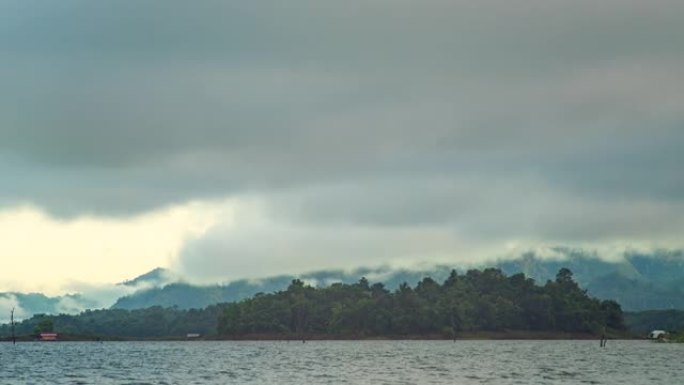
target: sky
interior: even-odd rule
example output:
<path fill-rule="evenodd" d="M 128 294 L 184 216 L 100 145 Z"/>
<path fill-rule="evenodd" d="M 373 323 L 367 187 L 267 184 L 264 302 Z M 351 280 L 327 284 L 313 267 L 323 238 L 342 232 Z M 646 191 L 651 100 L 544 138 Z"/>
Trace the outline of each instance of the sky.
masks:
<path fill-rule="evenodd" d="M 518 0 L 376 0 L 148 1 L 4 0 L 0 2 L 0 254 L 0 291 L 72 292 L 83 286 L 124 281 L 157 267 L 166 267 L 195 282 L 215 282 L 327 268 L 473 262 L 556 245 L 589 248 L 610 256 L 628 249 L 681 248 L 684 228 L 684 2 L 677 0 Z"/>

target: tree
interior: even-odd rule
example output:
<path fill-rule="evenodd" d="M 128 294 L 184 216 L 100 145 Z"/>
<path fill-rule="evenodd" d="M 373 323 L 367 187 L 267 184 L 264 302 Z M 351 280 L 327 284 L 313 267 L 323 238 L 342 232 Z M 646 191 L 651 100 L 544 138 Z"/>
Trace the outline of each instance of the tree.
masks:
<path fill-rule="evenodd" d="M 573 274 L 571 270 L 565 267 L 560 269 L 556 275 L 556 283 L 560 284 L 561 285 L 566 285 L 574 283 L 573 278 Z"/>
<path fill-rule="evenodd" d="M 605 318 L 605 327 L 616 330 L 627 330 L 624 322 L 623 313 L 620 305 L 616 301 L 610 300 L 605 300 L 601 302 L 601 310 L 604 314 Z"/>
<path fill-rule="evenodd" d="M 559 270 L 555 281 L 549 281 L 543 286 L 537 286 L 533 280 L 519 274 L 508 277 L 499 269 L 471 270 L 460 277 L 454 270 L 441 286 L 429 277 L 421 279 L 414 288 L 404 281 L 395 292 L 388 292 L 381 283 L 370 284 L 364 279 L 352 285 L 338 283 L 319 289 L 306 286 L 300 281 L 293 281 L 287 291 L 263 295 L 257 299 L 272 298 L 274 302 L 285 301 L 292 314 L 291 330 L 299 334 L 313 332 L 351 337 L 363 336 L 432 335 L 437 333 L 454 338 L 459 331 L 480 330 L 495 331 L 508 330 L 559 331 L 600 333 L 604 326 L 612 330 L 624 330 L 621 307 L 615 301 L 600 301 L 591 297 L 573 281 L 571 270 L 564 268 Z M 236 304 L 241 310 L 239 322 L 251 324 L 255 332 L 265 332 L 271 330 L 268 325 L 257 322 L 245 316 L 255 307 L 256 298 Z M 277 318 L 273 306 L 264 309 L 265 317 Z M 224 321 L 235 317 L 235 311 L 228 308 L 223 315 Z"/>
<path fill-rule="evenodd" d="M 49 333 L 55 332 L 54 331 L 54 323 L 51 317 L 43 317 L 38 323 L 35 327 L 34 332 L 34 334 Z"/>

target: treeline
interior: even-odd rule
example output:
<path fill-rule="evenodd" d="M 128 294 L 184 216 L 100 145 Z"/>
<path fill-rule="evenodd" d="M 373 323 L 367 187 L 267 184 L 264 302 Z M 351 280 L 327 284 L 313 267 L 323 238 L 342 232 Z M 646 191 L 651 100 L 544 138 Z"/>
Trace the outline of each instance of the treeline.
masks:
<path fill-rule="evenodd" d="M 425 278 L 414 288 L 405 283 L 392 293 L 381 283 L 370 284 L 364 277 L 357 284 L 336 284 L 322 288 L 309 287 L 299 280 L 293 280 L 287 290 L 269 294 L 258 294 L 252 298 L 227 305 L 219 319 L 218 332 L 227 338 L 274 337 L 339 336 L 352 338 L 418 336 L 436 335 L 453 338 L 462 332 L 487 331 L 538 331 L 600 334 L 606 331 L 625 331 L 621 306 L 613 300 L 601 301 L 591 297 L 573 281 L 571 270 L 564 268 L 559 270 L 555 280 L 540 286 L 520 273 L 507 277 L 499 269 L 471 270 L 461 276 L 455 271 L 441 284 L 430 278 Z"/>
<path fill-rule="evenodd" d="M 218 335 L 224 338 L 296 338 L 312 336 L 353 338 L 419 336 L 453 337 L 464 332 L 493 331 L 535 331 L 597 334 L 625 329 L 622 310 L 616 302 L 593 299 L 573 281 L 571 270 L 561 269 L 554 280 L 540 286 L 522 274 L 507 276 L 497 269 L 470 270 L 460 275 L 453 271 L 442 284 L 425 277 L 414 288 L 405 283 L 392 292 L 381 283 L 370 284 L 364 277 L 355 284 L 336 284 L 321 288 L 309 287 L 299 280 L 293 280 L 286 290 L 268 294 L 258 294 L 249 299 L 234 303 L 214 305 L 201 309 L 184 310 L 157 306 L 138 310 L 111 309 L 86 311 L 77 315 L 37 315 L 16 324 L 15 332 L 18 337 L 31 338 L 42 332 L 54 332 L 79 338 L 155 338 L 182 337 L 189 333 L 198 333 L 204 336 Z M 7 338 L 11 335 L 11 326 L 6 324 L 0 326 L 0 337 Z"/>
<path fill-rule="evenodd" d="M 77 315 L 49 315 L 39 314 L 16 324 L 15 329 L 15 335 L 22 337 L 30 337 L 35 336 L 42 332 L 56 332 L 62 335 L 69 335 L 83 338 L 92 337 L 119 338 L 150 338 L 181 337 L 191 333 L 198 333 L 202 335 L 215 335 L 217 320 L 223 311 L 223 305 L 214 305 L 203 309 L 180 310 L 175 308 L 150 307 L 145 309 L 131 310 L 115 309 L 89 310 Z M 11 335 L 11 328 L 9 324 L 0 326 L 0 336 L 6 338 Z"/>

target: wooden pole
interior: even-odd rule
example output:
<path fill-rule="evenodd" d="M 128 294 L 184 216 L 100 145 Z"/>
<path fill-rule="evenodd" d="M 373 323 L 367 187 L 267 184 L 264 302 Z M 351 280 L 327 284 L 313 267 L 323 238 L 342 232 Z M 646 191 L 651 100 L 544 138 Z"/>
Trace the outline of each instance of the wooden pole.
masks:
<path fill-rule="evenodd" d="M 15 329 L 15 325 L 13 316 L 15 308 L 12 308 L 11 313 L 11 329 L 13 345 L 17 344 L 16 343 Z"/>
<path fill-rule="evenodd" d="M 601 336 L 600 347 L 605 347 L 607 342 L 606 331 L 606 327 L 604 327 Z"/>

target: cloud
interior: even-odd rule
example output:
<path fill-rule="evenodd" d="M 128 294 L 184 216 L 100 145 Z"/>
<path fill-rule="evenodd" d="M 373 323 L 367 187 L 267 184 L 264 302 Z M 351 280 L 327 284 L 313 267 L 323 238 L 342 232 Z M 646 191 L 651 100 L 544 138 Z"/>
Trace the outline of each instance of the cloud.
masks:
<path fill-rule="evenodd" d="M 679 236 L 684 228 L 684 206 L 680 203 L 625 200 L 602 200 L 575 196 L 552 190 L 532 178 L 523 185 L 503 178 L 496 183 L 474 177 L 462 185 L 448 180 L 436 181 L 426 180 L 408 189 L 403 181 L 352 185 L 338 185 L 269 195 L 242 205 L 228 223 L 219 222 L 202 236 L 186 243 L 172 267 L 192 281 L 211 283 L 241 278 L 255 278 L 284 273 L 295 274 L 318 269 L 343 269 L 356 266 L 381 266 L 415 267 L 421 263 L 440 263 L 464 265 L 520 255 L 532 249 L 545 256 L 559 244 L 595 251 L 599 257 L 613 260 L 628 250 L 682 247 Z"/>
<path fill-rule="evenodd" d="M 10 315 L 12 310 L 14 310 L 14 317 L 15 321 L 18 321 L 32 315 L 26 313 L 26 312 L 20 305 L 15 295 L 4 293 L 6 294 L 0 294 L 0 324 L 10 323 Z"/>
<path fill-rule="evenodd" d="M 242 224 L 238 227 L 218 227 L 201 240 L 187 243 L 176 265 L 171 265 L 193 282 L 221 282 L 241 278 L 257 278 L 277 274 L 293 274 L 311 271 L 316 269 L 376 265 L 390 261 L 396 265 L 414 264 L 416 256 L 431 259 L 453 257 L 454 250 L 459 250 L 459 240 L 443 228 L 403 230 L 353 227 L 349 228 L 323 228 L 308 226 L 292 226 L 280 224 Z"/>
<path fill-rule="evenodd" d="M 5 212 L 28 206 L 43 214 L 34 220 L 66 228 L 88 217 L 90 227 L 112 220 L 140 231 L 139 218 L 193 202 L 208 205 L 214 227 L 203 237 L 169 236 L 167 258 L 151 257 L 146 263 L 176 264 L 193 275 L 254 274 L 265 265 L 275 269 L 354 264 L 369 261 L 485 254 L 513 241 L 528 244 L 674 244 L 682 229 L 684 117 L 684 50 L 684 2 L 623 0 L 556 2 L 537 0 L 510 1 L 380 0 L 325 3 L 310 0 L 242 2 L 206 1 L 195 2 L 63 1 L 48 4 L 19 0 L 2 2 L 0 33 L 0 174 L 4 178 L 0 204 Z M 233 212 L 216 214 L 227 199 L 247 209 L 243 224 L 237 225 Z M 106 253 L 89 248 L 93 258 L 113 265 Z M 144 233 L 166 234 L 162 219 Z M 55 259 L 69 253 L 54 251 Z"/>
<path fill-rule="evenodd" d="M 646 7 L 636 1 L 550 3 L 537 1 L 472 3 L 433 0 L 419 3 L 378 1 L 323 5 L 312 1 L 241 3 L 206 1 L 191 5 L 175 1 L 132 6 L 130 2 L 63 2 L 38 7 L 32 2 L 8 2 L 4 6 L 8 21 L 1 42 L 6 60 L 0 71 L 3 84 L 0 152 L 22 173 L 11 178 L 13 188 L 3 194 L 5 203 L 28 200 L 61 215 L 77 215 L 85 211 L 106 214 L 139 212 L 190 199 L 214 198 L 251 190 L 397 174 L 434 174 L 458 176 L 464 166 L 485 173 L 504 167 L 524 172 L 535 169 L 549 179 L 567 175 L 568 188 L 618 189 L 625 185 L 652 194 L 682 196 L 682 181 L 673 181 L 671 172 L 681 160 L 674 152 L 682 143 L 682 69 L 680 3 L 659 0 Z M 664 169 L 664 175 L 647 171 L 654 168 Z"/>
<path fill-rule="evenodd" d="M 3 235 L 3 240 L 0 244 L 0 253 L 10 268 L 0 270 L 0 291 L 40 291 L 52 294 L 64 293 L 68 289 L 65 285 L 77 282 L 84 284 L 108 283 L 118 282 L 159 266 L 168 264 L 176 255 L 186 240 L 199 236 L 214 223 L 214 216 L 221 213 L 216 204 L 202 203 L 190 203 L 182 206 L 174 206 L 134 217 L 120 218 L 82 217 L 66 220 L 55 219 L 35 208 L 27 206 L 8 210 L 0 211 L 0 231 Z M 230 204 L 225 203 L 225 209 L 229 210 Z"/>
<path fill-rule="evenodd" d="M 60 296 L 59 300 L 55 306 L 55 313 L 61 313 L 74 314 L 79 313 L 88 309 L 97 309 L 110 308 L 119 298 L 143 291 L 153 288 L 159 288 L 171 283 L 180 281 L 182 279 L 172 272 L 164 270 L 155 279 L 121 282 L 117 283 L 87 282 L 72 281 L 65 284 L 63 288 L 67 293 L 78 293 Z"/>

